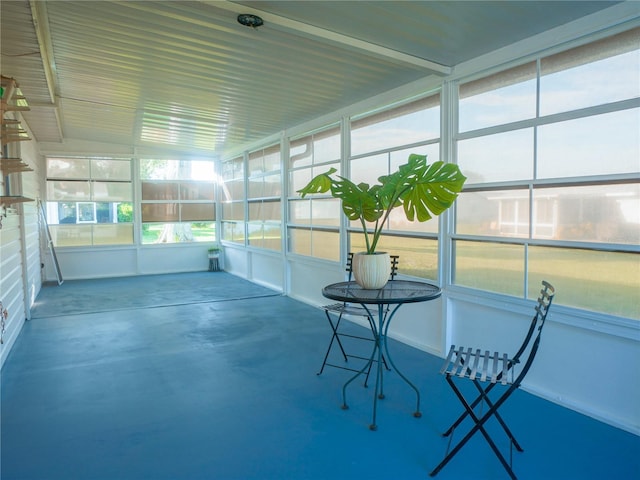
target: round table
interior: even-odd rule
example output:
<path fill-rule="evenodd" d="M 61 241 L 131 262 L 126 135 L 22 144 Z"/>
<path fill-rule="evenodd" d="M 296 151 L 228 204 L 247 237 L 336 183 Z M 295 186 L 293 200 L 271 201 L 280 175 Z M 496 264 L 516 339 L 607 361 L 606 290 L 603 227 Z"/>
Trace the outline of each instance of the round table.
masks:
<path fill-rule="evenodd" d="M 324 297 L 342 302 L 362 304 L 372 318 L 376 318 L 369 308 L 376 305 L 378 322 L 372 322 L 373 332 L 375 338 L 373 351 L 366 365 L 344 384 L 342 391 L 343 397 L 343 409 L 348 409 L 346 398 L 346 387 L 368 369 L 377 356 L 377 365 L 376 384 L 374 393 L 373 416 L 370 430 L 376 430 L 377 399 L 384 399 L 382 358 L 383 352 L 392 367 L 409 386 L 415 391 L 417 400 L 415 417 L 421 417 L 420 406 L 420 395 L 418 390 L 415 386 L 395 365 L 388 349 L 387 342 L 387 333 L 391 320 L 400 306 L 406 303 L 413 303 L 429 301 L 440 297 L 442 293 L 441 289 L 437 286 L 427 282 L 404 280 L 391 280 L 383 288 L 374 290 L 364 289 L 353 281 L 334 283 L 323 288 L 322 293 Z"/>

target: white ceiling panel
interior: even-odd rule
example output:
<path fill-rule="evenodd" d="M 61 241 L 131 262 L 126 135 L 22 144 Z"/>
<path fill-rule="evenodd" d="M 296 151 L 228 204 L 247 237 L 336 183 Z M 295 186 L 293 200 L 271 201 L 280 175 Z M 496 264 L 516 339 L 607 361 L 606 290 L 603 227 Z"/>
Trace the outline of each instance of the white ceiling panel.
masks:
<path fill-rule="evenodd" d="M 545 2 L 263 1 L 41 1 L 15 0 L 1 2 L 2 52 L 1 74 L 16 78 L 33 109 L 23 115 L 40 142 L 72 141 L 110 143 L 122 146 L 171 148 L 221 154 L 375 95 L 431 75 L 444 75 L 459 63 L 612 5 L 615 2 Z M 265 24 L 257 29 L 238 24 L 238 13 L 259 13 Z"/>

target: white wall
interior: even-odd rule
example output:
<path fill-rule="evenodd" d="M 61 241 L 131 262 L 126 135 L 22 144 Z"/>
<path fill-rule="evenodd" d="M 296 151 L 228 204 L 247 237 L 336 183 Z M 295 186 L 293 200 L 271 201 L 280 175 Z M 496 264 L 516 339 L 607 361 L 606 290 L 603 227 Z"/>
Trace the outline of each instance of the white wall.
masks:
<path fill-rule="evenodd" d="M 55 248 L 63 279 L 68 280 L 128 276 L 200 271 L 208 270 L 208 244 L 196 244 L 182 244 L 134 246 Z M 45 256 L 47 260 L 45 264 L 45 276 L 48 281 L 54 281 L 56 277 L 48 250 Z"/>
<path fill-rule="evenodd" d="M 21 151 L 19 157 L 32 168 L 33 172 L 24 172 L 19 175 L 23 195 L 35 201 L 14 205 L 6 210 L 0 208 L 0 214 L 7 214 L 2 219 L 2 227 L 0 231 L 0 300 L 8 313 L 0 351 L 0 366 L 4 363 L 26 320 L 30 317 L 30 308 L 40 290 L 42 283 L 41 271 L 40 238 L 37 204 L 36 200 L 40 197 L 38 185 L 40 160 L 35 142 L 20 142 L 20 146 L 11 146 L 15 151 L 10 155 L 18 155 L 17 150 Z M 28 125 L 22 124 L 28 131 Z"/>
<path fill-rule="evenodd" d="M 603 316 L 579 311 L 558 305 L 552 305 L 542 337 L 540 351 L 523 385 L 526 390 L 554 402 L 636 434 L 640 435 L 640 328 L 637 321 L 629 320 L 627 325 L 612 325 L 604 331 L 602 327 Z M 514 353 L 521 343 L 533 314 L 533 302 L 466 291 L 459 288 L 450 288 L 446 294 L 450 305 L 447 326 L 452 344 Z M 557 290 L 557 296 L 561 298 L 562 292 Z"/>

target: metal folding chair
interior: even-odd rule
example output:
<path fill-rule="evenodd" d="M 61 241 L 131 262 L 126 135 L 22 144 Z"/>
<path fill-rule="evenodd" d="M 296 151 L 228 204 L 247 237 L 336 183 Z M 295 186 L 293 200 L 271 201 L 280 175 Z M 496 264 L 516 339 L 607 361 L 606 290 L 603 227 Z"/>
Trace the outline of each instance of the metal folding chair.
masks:
<path fill-rule="evenodd" d="M 452 345 L 440 373 L 445 375 L 447 381 L 462 404 L 465 410 L 453 424 L 444 432 L 443 436 L 450 436 L 447 452 L 443 460 L 429 475 L 434 476 L 454 457 L 473 435 L 480 431 L 512 479 L 516 479 L 512 466 L 512 454 L 514 445 L 519 452 L 523 450 L 499 413 L 498 410 L 519 386 L 529 370 L 538 351 L 541 333 L 555 293 L 553 286 L 543 280 L 541 290 L 535 309 L 535 313 L 524 341 L 515 355 L 511 357 L 507 354 L 491 353 L 487 350 L 459 347 Z M 506 460 L 485 428 L 486 423 L 492 416 L 496 419 L 510 440 L 510 462 Z M 465 436 L 451 449 L 451 443 L 454 430 L 469 416 L 474 425 Z M 455 383 L 463 379 L 471 380 L 479 393 L 470 403 Z M 489 397 L 489 393 L 499 385 L 503 391 L 493 400 Z M 476 413 L 476 407 L 483 403 L 488 407 L 485 413 Z M 522 368 L 515 368 L 522 363 Z"/>
<path fill-rule="evenodd" d="M 322 306 L 324 310 L 332 331 L 332 335 L 325 354 L 321 368 L 316 375 L 321 375 L 327 366 L 355 372 L 359 372 L 360 369 L 348 366 L 331 363 L 330 358 L 331 351 L 337 346 L 346 364 L 349 358 L 354 358 L 359 360 L 368 361 L 370 357 L 365 357 L 354 354 L 349 354 L 345 349 L 341 338 L 347 338 L 359 341 L 364 341 L 371 342 L 375 341 L 375 327 L 374 320 L 367 309 L 358 304 L 344 303 L 336 303 Z M 350 334 L 340 330 L 341 323 L 344 315 L 356 316 L 367 318 L 372 332 L 372 337 L 367 337 Z M 391 267 L 390 282 L 394 279 L 397 274 L 399 255 L 390 255 Z M 353 253 L 349 253 L 347 258 L 346 269 L 348 273 L 348 281 L 352 281 L 352 271 Z M 372 365 L 368 368 L 364 386 L 367 386 L 369 375 Z M 387 371 L 389 368 L 383 355 L 382 361 Z M 331 316 L 337 316 L 335 323 Z"/>

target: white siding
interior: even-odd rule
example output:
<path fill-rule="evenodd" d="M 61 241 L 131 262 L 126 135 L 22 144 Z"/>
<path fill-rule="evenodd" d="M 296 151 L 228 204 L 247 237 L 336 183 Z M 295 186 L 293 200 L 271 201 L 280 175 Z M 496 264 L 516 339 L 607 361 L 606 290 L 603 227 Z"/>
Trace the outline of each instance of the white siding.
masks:
<path fill-rule="evenodd" d="M 42 286 L 40 243 L 40 232 L 38 220 L 37 201 L 14 205 L 6 211 L 7 217 L 3 219 L 0 231 L 0 299 L 8 312 L 3 341 L 0 347 L 0 367 L 4 362 L 21 330 L 26 319 L 30 318 L 30 309 Z M 34 172 L 24 172 L 20 174 L 23 196 L 36 200 L 39 196 L 39 158 L 36 142 L 23 142 L 20 146 L 22 160 L 32 168 Z"/>

